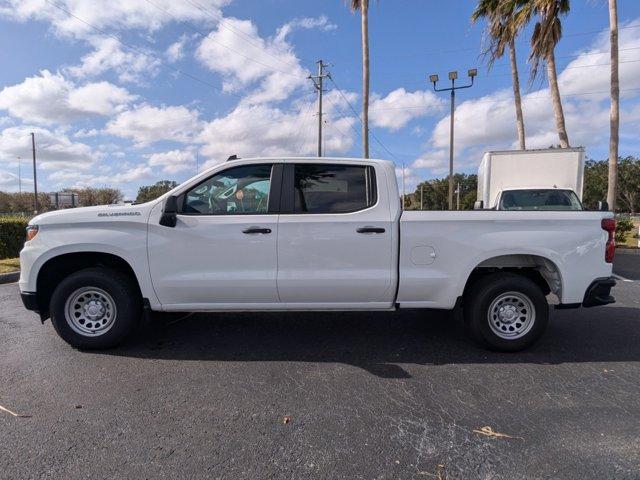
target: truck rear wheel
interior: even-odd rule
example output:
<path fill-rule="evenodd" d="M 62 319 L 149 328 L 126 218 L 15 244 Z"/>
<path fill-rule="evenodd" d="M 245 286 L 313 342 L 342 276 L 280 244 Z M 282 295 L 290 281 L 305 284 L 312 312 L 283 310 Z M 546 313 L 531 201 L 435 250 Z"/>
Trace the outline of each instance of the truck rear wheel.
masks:
<path fill-rule="evenodd" d="M 484 277 L 473 286 L 467 298 L 464 299 L 464 313 L 466 327 L 472 338 L 484 346 L 493 350 L 511 352 L 523 350 L 535 343 L 544 332 L 548 324 L 549 310 L 545 296 L 539 286 L 526 277 L 512 273 L 502 272 Z"/>
<path fill-rule="evenodd" d="M 51 319 L 57 333 L 69 344 L 78 349 L 104 349 L 116 346 L 130 333 L 139 322 L 141 315 L 141 300 L 137 292 L 137 287 L 129 277 L 115 270 L 100 267 L 86 269 L 74 273 L 65 278 L 55 289 L 51 298 L 50 307 Z"/>

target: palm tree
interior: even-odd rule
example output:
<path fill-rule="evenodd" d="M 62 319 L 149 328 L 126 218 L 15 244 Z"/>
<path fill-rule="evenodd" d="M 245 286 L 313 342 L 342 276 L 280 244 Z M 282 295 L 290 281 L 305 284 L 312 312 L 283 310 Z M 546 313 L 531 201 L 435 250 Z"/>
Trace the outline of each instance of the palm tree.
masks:
<path fill-rule="evenodd" d="M 369 79 L 370 75 L 369 64 L 369 49 L 368 26 L 368 12 L 369 0 L 350 0 L 350 3 L 352 11 L 360 10 L 361 14 L 362 55 L 362 98 L 363 102 L 362 117 L 363 157 L 369 159 L 369 143 L 368 120 L 369 96 Z"/>
<path fill-rule="evenodd" d="M 618 63 L 618 31 L 617 8 L 617 0 L 609 0 L 610 37 L 611 73 L 611 99 L 610 122 L 610 134 L 609 157 L 607 201 L 610 209 L 615 212 L 617 193 L 617 169 L 619 138 L 619 86 Z"/>
<path fill-rule="evenodd" d="M 532 17 L 537 16 L 531 40 L 531 50 L 530 59 L 532 67 L 532 78 L 536 77 L 541 62 L 546 63 L 550 91 L 556 126 L 561 148 L 569 148 L 569 142 L 558 84 L 554 50 L 562 35 L 562 26 L 559 17 L 568 13 L 570 8 L 570 0 L 517 0 L 520 7 L 519 11 L 515 14 L 515 23 L 518 28 L 522 28 Z"/>
<path fill-rule="evenodd" d="M 510 62 L 516 114 L 516 122 L 520 149 L 525 150 L 525 133 L 517 59 L 515 45 L 515 39 L 518 33 L 518 29 L 514 20 L 516 1 L 492 0 L 479 0 L 478 4 L 472 15 L 472 21 L 476 22 L 481 18 L 487 18 L 487 31 L 490 37 L 490 45 L 485 53 L 489 56 L 489 68 L 491 68 L 494 62 L 504 55 L 505 47 L 509 49 Z"/>

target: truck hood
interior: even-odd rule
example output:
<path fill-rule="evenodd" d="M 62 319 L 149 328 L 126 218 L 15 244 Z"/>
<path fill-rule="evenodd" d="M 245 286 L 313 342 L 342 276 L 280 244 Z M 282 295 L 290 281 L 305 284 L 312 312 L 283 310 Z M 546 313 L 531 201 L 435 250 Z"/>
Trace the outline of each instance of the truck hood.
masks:
<path fill-rule="evenodd" d="M 107 221 L 135 221 L 146 220 L 150 211 L 157 202 L 153 201 L 138 205 L 108 205 L 74 208 L 52 211 L 41 214 L 33 218 L 29 223 L 31 225 L 46 225 L 70 223 L 95 222 L 102 220 Z"/>

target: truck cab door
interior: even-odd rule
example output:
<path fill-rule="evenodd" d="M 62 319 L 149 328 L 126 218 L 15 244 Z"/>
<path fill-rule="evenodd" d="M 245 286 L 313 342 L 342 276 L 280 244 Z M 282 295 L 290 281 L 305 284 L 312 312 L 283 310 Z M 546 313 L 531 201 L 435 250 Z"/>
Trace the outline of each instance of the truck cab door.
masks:
<path fill-rule="evenodd" d="M 235 166 L 216 173 L 181 194 L 178 201 L 178 212 L 175 227 L 161 226 L 157 220 L 155 209 L 149 224 L 148 249 L 149 265 L 153 287 L 163 308 L 167 310 L 205 310 L 267 307 L 278 303 L 276 279 L 277 267 L 276 243 L 278 228 L 278 210 L 282 164 L 262 163 Z"/>
<path fill-rule="evenodd" d="M 391 218 L 385 172 L 370 165 L 315 161 L 285 164 L 278 232 L 278 290 L 281 303 L 292 308 L 389 308 L 394 304 L 397 250 L 394 246 L 397 239 L 396 225 Z"/>

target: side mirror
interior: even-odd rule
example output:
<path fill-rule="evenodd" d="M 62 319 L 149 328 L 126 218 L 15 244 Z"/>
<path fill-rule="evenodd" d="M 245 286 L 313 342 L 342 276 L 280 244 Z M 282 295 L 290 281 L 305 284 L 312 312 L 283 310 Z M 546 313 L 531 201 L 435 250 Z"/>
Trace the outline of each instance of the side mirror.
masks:
<path fill-rule="evenodd" d="M 600 211 L 609 211 L 609 206 L 607 201 L 598 201 L 597 204 L 597 209 Z"/>
<path fill-rule="evenodd" d="M 177 220 L 177 215 L 178 207 L 177 196 L 172 195 L 167 198 L 164 205 L 162 214 L 160 220 L 160 225 L 172 228 L 176 226 Z"/>
<path fill-rule="evenodd" d="M 479 200 L 474 202 L 474 206 L 473 209 L 476 210 L 482 210 L 484 207 L 483 201 L 481 200 Z"/>

